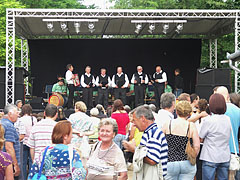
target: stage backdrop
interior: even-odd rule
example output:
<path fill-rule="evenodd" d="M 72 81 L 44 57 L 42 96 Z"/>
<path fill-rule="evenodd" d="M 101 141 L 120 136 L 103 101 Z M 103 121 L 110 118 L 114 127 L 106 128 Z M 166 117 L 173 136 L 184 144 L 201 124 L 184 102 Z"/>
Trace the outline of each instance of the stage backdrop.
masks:
<path fill-rule="evenodd" d="M 107 73 L 112 76 L 116 71 L 116 66 L 122 66 L 124 72 L 128 74 L 129 79 L 131 79 L 132 75 L 136 70 L 136 65 L 142 65 L 144 69 L 144 72 L 152 75 L 155 71 L 155 66 L 160 65 L 167 74 L 169 84 L 173 87 L 174 79 L 174 68 L 180 68 L 183 79 L 184 77 L 185 91 L 191 93 L 195 91 L 196 75 L 196 71 L 200 64 L 201 52 L 201 40 L 186 39 L 182 40 L 178 39 L 171 40 L 167 39 L 82 39 L 78 40 L 72 39 L 57 40 L 51 39 L 49 40 L 29 40 L 30 55 L 31 63 L 31 76 L 36 78 L 34 80 L 33 95 L 38 96 L 43 96 L 43 89 L 46 84 L 52 84 L 56 83 L 57 74 L 65 76 L 66 68 L 65 70 L 66 65 L 70 63 L 74 66 L 74 73 L 78 73 L 80 75 L 84 73 L 85 66 L 90 65 L 92 68 L 92 74 L 98 75 L 100 71 L 100 68 L 104 67 L 107 69 Z"/>

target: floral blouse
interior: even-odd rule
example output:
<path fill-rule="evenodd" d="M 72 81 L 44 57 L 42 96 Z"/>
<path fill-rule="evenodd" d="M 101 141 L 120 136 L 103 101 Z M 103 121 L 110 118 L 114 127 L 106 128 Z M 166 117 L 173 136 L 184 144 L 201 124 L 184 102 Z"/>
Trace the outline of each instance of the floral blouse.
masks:
<path fill-rule="evenodd" d="M 8 153 L 0 151 L 0 179 L 4 179 L 5 173 L 5 171 L 8 165 L 9 166 L 11 163 L 12 165 L 12 159 L 10 155 Z"/>
<path fill-rule="evenodd" d="M 71 172 L 70 168 L 69 151 L 68 152 L 69 147 L 66 145 L 62 144 L 58 144 L 54 146 L 48 148 L 45 158 L 42 174 L 44 174 L 47 178 L 48 179 L 69 180 L 82 180 L 86 178 L 86 171 L 83 167 L 80 157 L 76 150 L 73 150 L 72 172 L 71 174 Z M 41 154 L 41 155 L 32 166 L 29 175 L 28 179 L 32 179 L 35 174 L 38 173 L 40 168 L 43 155 L 45 148 L 44 148 L 42 153 Z M 72 175 L 73 175 L 74 178 L 72 178 Z"/>

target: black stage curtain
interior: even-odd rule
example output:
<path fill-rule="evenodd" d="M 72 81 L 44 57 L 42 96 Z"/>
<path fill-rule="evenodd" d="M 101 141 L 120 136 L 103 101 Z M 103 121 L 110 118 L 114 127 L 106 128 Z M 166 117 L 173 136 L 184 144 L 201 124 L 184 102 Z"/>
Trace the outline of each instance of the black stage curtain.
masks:
<path fill-rule="evenodd" d="M 51 39 L 47 40 L 29 40 L 30 55 L 31 63 L 31 76 L 35 77 L 33 91 L 33 95 L 38 96 L 42 96 L 43 91 L 42 91 L 46 84 L 55 84 L 57 74 L 65 76 L 66 68 L 65 70 L 66 65 L 70 63 L 74 66 L 74 73 L 78 73 L 80 75 L 84 73 L 85 66 L 90 65 L 92 68 L 92 74 L 98 75 L 100 71 L 100 68 L 104 67 L 107 69 L 107 73 L 112 76 L 116 71 L 116 66 L 122 66 L 124 72 L 128 74 L 130 80 L 132 75 L 136 70 L 136 65 L 142 65 L 145 73 L 152 74 L 155 72 L 155 66 L 160 65 L 167 74 L 169 84 L 173 87 L 174 79 L 174 68 L 180 68 L 183 79 L 184 77 L 185 92 L 191 93 L 195 91 L 196 77 L 196 69 L 200 66 L 201 50 L 201 39 L 119 39 L 60 39 L 62 40 Z"/>

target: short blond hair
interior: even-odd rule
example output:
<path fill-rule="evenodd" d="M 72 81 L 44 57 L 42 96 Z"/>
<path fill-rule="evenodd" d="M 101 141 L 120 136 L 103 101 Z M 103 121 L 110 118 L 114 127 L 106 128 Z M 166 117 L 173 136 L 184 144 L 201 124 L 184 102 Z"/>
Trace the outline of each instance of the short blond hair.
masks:
<path fill-rule="evenodd" d="M 4 135 L 5 131 L 2 125 L 0 123 L 0 150 L 2 150 L 4 145 L 5 139 L 4 140 Z"/>
<path fill-rule="evenodd" d="M 80 101 L 79 101 L 75 103 L 75 109 L 76 109 L 82 112 L 87 112 L 87 108 L 84 102 Z"/>
<path fill-rule="evenodd" d="M 118 126 L 116 120 L 112 118 L 105 118 L 103 119 L 101 120 L 103 121 L 100 121 L 98 129 L 99 132 L 101 128 L 101 127 L 105 125 L 112 125 L 113 131 L 115 134 L 116 136 L 118 133 Z"/>
<path fill-rule="evenodd" d="M 190 116 L 191 112 L 192 112 L 192 108 L 190 103 L 188 101 L 182 100 L 184 101 L 179 101 L 176 106 L 176 111 L 178 116 L 182 117 L 186 117 Z"/>

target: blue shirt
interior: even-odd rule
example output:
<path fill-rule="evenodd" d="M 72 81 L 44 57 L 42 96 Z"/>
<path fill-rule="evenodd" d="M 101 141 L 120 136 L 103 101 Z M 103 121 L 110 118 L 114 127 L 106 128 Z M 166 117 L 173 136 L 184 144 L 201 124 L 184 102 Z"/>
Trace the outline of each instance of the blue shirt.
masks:
<path fill-rule="evenodd" d="M 227 104 L 227 109 L 225 115 L 229 116 L 231 121 L 232 128 L 234 136 L 234 139 L 236 147 L 237 153 L 239 153 L 238 136 L 238 130 L 240 126 L 240 108 L 239 108 L 235 105 L 231 103 L 227 103 L 226 106 Z M 231 153 L 235 153 L 234 148 L 232 135 L 232 133 L 229 141 L 230 149 Z"/>
<path fill-rule="evenodd" d="M 141 140 L 140 145 L 145 146 L 148 148 L 147 157 L 152 160 L 158 164 L 160 161 L 161 160 L 163 171 L 163 175 L 164 177 L 167 173 L 167 169 L 168 153 L 168 147 L 166 139 L 164 133 L 158 128 L 156 123 L 154 123 L 147 127 L 147 128 L 144 132 Z"/>
<path fill-rule="evenodd" d="M 5 118 L 1 120 L 1 123 L 3 127 L 5 130 L 4 136 L 5 140 L 5 141 L 10 142 L 14 143 L 13 144 L 14 150 L 15 150 L 16 158 L 19 166 L 20 164 L 20 146 L 19 135 L 16 130 L 14 126 L 14 123 L 12 122 L 8 119 Z M 3 151 L 7 152 L 6 151 L 5 146 L 4 145 Z"/>

